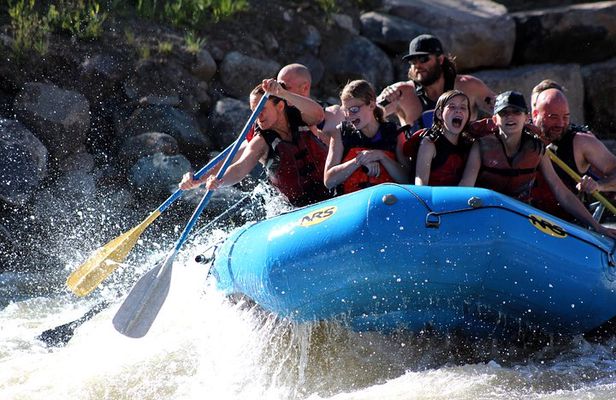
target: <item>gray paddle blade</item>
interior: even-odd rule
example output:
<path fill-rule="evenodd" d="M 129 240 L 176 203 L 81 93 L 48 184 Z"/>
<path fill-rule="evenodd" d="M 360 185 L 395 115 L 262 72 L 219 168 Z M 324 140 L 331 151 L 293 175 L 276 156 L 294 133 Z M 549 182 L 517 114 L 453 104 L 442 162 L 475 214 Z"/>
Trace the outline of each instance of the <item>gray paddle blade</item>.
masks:
<path fill-rule="evenodd" d="M 145 274 L 134 286 L 118 310 L 113 319 L 113 325 L 117 331 L 126 336 L 133 338 L 140 338 L 146 335 L 157 316 L 169 292 L 174 254 L 163 262 L 159 264 Z"/>

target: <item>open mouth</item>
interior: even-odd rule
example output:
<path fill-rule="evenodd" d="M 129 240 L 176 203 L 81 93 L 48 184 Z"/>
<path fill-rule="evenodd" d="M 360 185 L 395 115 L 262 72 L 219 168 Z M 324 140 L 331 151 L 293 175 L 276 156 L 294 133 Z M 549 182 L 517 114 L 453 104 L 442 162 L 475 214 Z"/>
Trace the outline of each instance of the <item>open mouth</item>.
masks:
<path fill-rule="evenodd" d="M 463 119 L 459 117 L 454 117 L 451 122 L 453 127 L 458 128 L 462 127 Z"/>

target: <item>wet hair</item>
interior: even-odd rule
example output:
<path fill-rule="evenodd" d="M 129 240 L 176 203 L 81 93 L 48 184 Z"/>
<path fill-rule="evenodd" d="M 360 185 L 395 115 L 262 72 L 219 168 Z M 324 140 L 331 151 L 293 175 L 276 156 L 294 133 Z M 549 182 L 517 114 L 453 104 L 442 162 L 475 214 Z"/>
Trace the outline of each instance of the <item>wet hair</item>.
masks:
<path fill-rule="evenodd" d="M 376 93 L 374 88 L 367 80 L 355 80 L 347 83 L 340 93 L 340 100 L 349 99 L 360 99 L 367 105 L 375 101 L 375 107 L 373 111 L 373 114 L 376 120 L 380 123 L 385 123 L 384 112 L 382 108 L 376 104 Z"/>
<path fill-rule="evenodd" d="M 469 114 L 461 133 L 464 134 L 467 130 L 468 126 L 470 122 L 470 110 L 471 110 L 469 97 L 463 92 L 459 90 L 453 89 L 455 90 L 450 90 L 444 93 L 438 98 L 433 114 L 433 123 L 432 127 L 428 130 L 428 134 L 434 137 L 439 134 L 441 134 L 444 128 L 444 122 L 442 118 L 443 111 L 448 102 L 455 97 L 460 96 L 466 100 Z M 438 116 L 440 112 L 441 117 Z"/>
<path fill-rule="evenodd" d="M 262 96 L 266 93 L 261 83 L 254 87 L 250 94 L 251 97 L 255 96 Z M 270 94 L 269 99 L 275 104 L 276 104 L 284 100 L 281 98 Z"/>

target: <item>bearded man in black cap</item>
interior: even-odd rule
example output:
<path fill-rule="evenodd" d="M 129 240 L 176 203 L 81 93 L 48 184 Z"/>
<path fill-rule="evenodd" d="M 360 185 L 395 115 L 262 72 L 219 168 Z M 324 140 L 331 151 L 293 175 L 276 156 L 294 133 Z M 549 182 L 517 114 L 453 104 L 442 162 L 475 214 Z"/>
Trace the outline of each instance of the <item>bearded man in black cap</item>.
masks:
<path fill-rule="evenodd" d="M 445 55 L 440 40 L 435 36 L 424 34 L 416 37 L 409 43 L 409 53 L 402 58 L 409 62 L 408 81 L 398 82 L 385 88 L 378 98 L 381 105 L 385 107 L 386 115 L 395 113 L 400 121 L 401 125 L 416 125 L 413 130 L 432 126 L 432 114 L 439 96 L 448 90 L 457 89 L 463 92 L 469 97 L 471 104 L 471 121 L 477 119 L 478 110 L 483 110 L 487 115 L 491 115 L 493 110 L 494 94 L 481 80 L 470 75 L 458 75 L 453 60 Z"/>

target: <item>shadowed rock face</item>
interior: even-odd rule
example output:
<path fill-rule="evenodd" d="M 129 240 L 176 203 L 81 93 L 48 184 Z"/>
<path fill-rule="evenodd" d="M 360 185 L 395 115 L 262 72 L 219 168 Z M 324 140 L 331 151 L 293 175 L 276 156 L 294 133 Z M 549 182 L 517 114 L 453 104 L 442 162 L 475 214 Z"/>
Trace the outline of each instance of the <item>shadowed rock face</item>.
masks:
<path fill-rule="evenodd" d="M 83 95 L 75 91 L 61 89 L 55 85 L 39 83 L 27 83 L 16 98 L 13 107 L 18 120 L 34 132 L 46 147 L 55 162 L 73 153 L 85 144 L 86 136 L 90 124 L 89 103 Z"/>
<path fill-rule="evenodd" d="M 48 155 L 47 150 L 40 140 L 33 135 L 27 128 L 18 121 L 12 120 L 0 119 L 0 183 L 0 199 L 12 205 L 25 205 L 34 194 L 47 174 L 47 161 Z"/>

